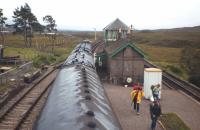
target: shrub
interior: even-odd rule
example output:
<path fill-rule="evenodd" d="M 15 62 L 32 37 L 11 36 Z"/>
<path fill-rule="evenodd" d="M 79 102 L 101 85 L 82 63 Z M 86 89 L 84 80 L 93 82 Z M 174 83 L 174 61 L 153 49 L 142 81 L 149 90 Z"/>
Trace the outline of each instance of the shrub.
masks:
<path fill-rule="evenodd" d="M 46 57 L 44 55 L 41 55 L 37 56 L 35 59 L 34 57 L 33 63 L 34 67 L 40 68 L 39 67 L 46 61 Z"/>
<path fill-rule="evenodd" d="M 183 73 L 181 69 L 175 66 L 171 65 L 167 65 L 167 69 L 168 69 L 172 72 L 180 76 L 184 75 L 183 74 Z"/>
<path fill-rule="evenodd" d="M 199 87 L 200 87 L 200 75 L 193 75 L 189 77 L 189 82 L 190 82 L 194 84 Z"/>
<path fill-rule="evenodd" d="M 48 55 L 47 58 L 47 64 L 49 64 L 56 61 L 56 57 L 53 55 Z"/>
<path fill-rule="evenodd" d="M 48 64 L 50 64 L 56 61 L 56 60 L 55 56 L 51 55 L 40 55 L 33 60 L 33 65 L 38 68 L 39 67 L 41 67 L 41 65 Z"/>
<path fill-rule="evenodd" d="M 54 51 L 54 56 L 57 56 L 58 57 L 62 55 L 63 54 L 65 53 L 60 49 L 58 51 L 58 49 Z"/>

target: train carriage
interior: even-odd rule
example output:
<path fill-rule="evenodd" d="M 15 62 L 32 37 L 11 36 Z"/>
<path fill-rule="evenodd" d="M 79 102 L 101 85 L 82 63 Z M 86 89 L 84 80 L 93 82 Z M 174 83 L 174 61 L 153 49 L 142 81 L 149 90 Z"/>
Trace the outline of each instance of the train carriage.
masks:
<path fill-rule="evenodd" d="M 117 119 L 110 106 L 109 100 L 107 98 L 102 85 L 96 72 L 91 50 L 91 45 L 88 41 L 84 41 L 75 47 L 75 48 L 67 59 L 62 66 L 61 69 L 56 78 L 51 91 L 48 97 L 46 104 L 43 109 L 38 120 L 35 125 L 35 130 L 87 130 L 91 129 L 102 130 L 120 130 L 121 128 L 119 123 Z"/>

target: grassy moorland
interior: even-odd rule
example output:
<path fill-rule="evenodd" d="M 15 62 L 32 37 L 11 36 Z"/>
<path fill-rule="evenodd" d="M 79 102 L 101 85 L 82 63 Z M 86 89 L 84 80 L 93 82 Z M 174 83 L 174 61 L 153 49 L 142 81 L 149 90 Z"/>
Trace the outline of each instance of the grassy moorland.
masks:
<path fill-rule="evenodd" d="M 173 29 L 153 30 L 134 31 L 134 36 L 133 41 L 138 47 L 144 51 L 150 61 L 162 67 L 162 68 L 171 72 L 178 75 L 183 78 L 187 80 L 188 76 L 186 69 L 182 66 L 181 67 L 182 50 L 185 48 L 191 47 L 195 49 L 200 49 L 200 27 L 198 26 L 196 27 L 181 28 Z"/>
<path fill-rule="evenodd" d="M 199 45 L 200 37 L 200 26 L 198 26 L 196 27 L 180 28 L 176 29 L 172 29 L 154 30 L 136 31 L 134 34 L 134 41 L 138 43 L 142 43 L 154 45 L 164 46 L 180 48 L 185 47 L 192 46 L 198 48 L 200 48 L 200 43 Z"/>
<path fill-rule="evenodd" d="M 50 37 L 38 34 L 35 34 L 33 38 L 32 39 L 32 46 L 30 47 L 25 47 L 23 36 L 18 34 L 19 35 L 15 35 L 9 34 L 10 35 L 5 35 L 4 51 L 4 55 L 5 57 L 16 56 L 20 56 L 21 59 L 27 61 L 34 60 L 32 61 L 38 62 L 37 65 L 40 64 L 45 64 L 42 62 L 48 63 L 48 64 L 62 61 L 66 59 L 68 54 L 70 53 L 75 46 L 77 44 L 82 40 L 86 38 L 91 39 L 93 38 L 90 33 L 70 32 L 62 32 L 57 35 L 56 40 L 52 40 L 52 38 Z M 53 56 L 52 53 L 52 48 L 53 50 Z M 46 60 L 43 59 L 46 57 Z"/>
<path fill-rule="evenodd" d="M 154 46 L 146 44 L 138 44 L 137 46 L 143 50 L 147 56 L 146 56 L 148 60 L 149 60 L 155 64 L 159 66 L 165 70 L 167 70 L 185 79 L 188 77 L 185 71 L 181 66 L 180 60 L 181 58 L 181 54 L 182 48 L 167 47 L 159 46 Z"/>
<path fill-rule="evenodd" d="M 4 44 L 0 36 L 0 46 L 2 43 L 4 48 L 4 57 L 7 57 L 20 56 L 20 59 L 27 62 L 29 61 L 33 61 L 34 65 L 35 68 L 41 67 L 41 65 L 47 64 L 58 63 L 64 61 L 78 43 L 84 39 L 89 38 L 87 39 L 93 40 L 94 36 L 93 37 L 92 33 L 86 32 L 59 32 L 55 40 L 47 36 L 39 34 L 34 34 L 34 36 L 32 39 L 32 46 L 30 47 L 26 47 L 25 45 L 23 36 L 18 34 L 14 35 L 13 34 L 9 34 L 5 35 L 5 39 Z M 7 83 L 1 83 L 0 92 L 0 96 L 7 92 L 11 89 L 13 85 L 9 82 Z M 0 67 L 3 66 L 11 66 L 9 67 L 15 68 L 19 66 L 17 65 L 13 65 L 6 63 L 0 65 Z"/>

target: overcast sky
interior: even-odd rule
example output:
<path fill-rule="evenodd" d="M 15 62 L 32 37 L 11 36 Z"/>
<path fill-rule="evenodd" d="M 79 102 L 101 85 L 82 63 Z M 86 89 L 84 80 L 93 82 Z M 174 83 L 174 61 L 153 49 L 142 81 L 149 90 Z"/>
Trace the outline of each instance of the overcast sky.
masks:
<path fill-rule="evenodd" d="M 3 10 L 4 16 L 8 18 L 7 22 L 12 21 L 13 12 L 15 8 L 19 7 L 27 2 L 36 16 L 38 18 L 39 22 L 43 24 L 42 18 L 46 15 L 51 15 L 56 20 L 57 28 L 60 29 L 90 30 L 94 30 L 95 27 L 98 30 L 102 30 L 105 26 L 117 18 L 121 19 L 123 22 L 129 26 L 132 24 L 136 29 L 156 29 L 167 28 L 184 27 L 195 26 L 200 25 L 200 0 L 0 0 L 0 6 Z"/>

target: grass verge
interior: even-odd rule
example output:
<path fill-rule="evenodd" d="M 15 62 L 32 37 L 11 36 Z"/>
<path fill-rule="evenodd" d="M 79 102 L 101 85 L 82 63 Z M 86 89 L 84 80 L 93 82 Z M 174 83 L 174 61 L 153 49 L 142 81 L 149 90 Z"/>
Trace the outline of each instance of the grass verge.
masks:
<path fill-rule="evenodd" d="M 181 119 L 179 116 L 174 113 L 167 113 L 163 114 L 160 118 L 160 120 L 166 129 L 167 130 L 191 130 Z"/>
<path fill-rule="evenodd" d="M 0 95 L 2 95 L 7 91 L 10 89 L 10 85 L 8 84 L 1 84 L 0 89 Z"/>

